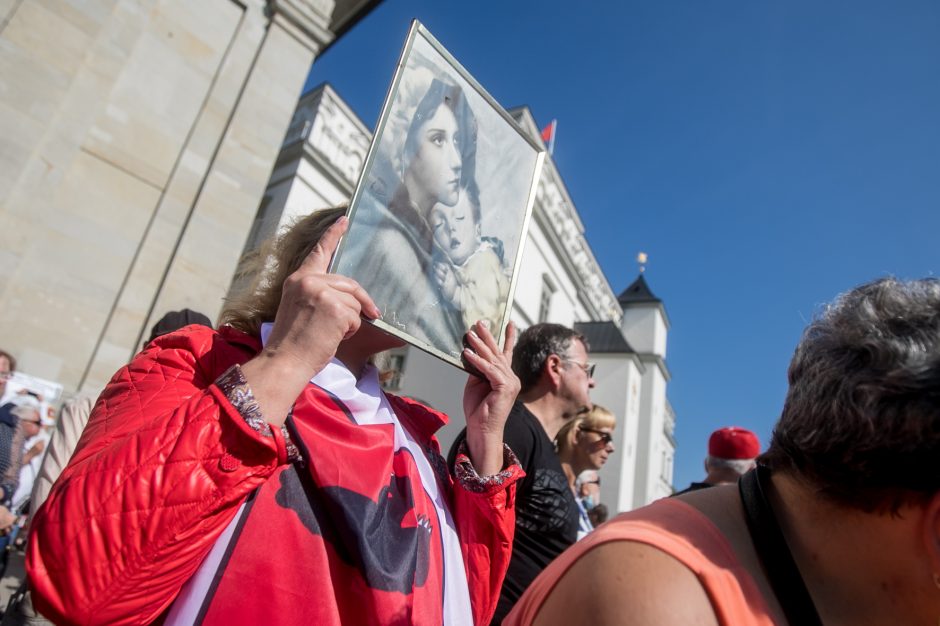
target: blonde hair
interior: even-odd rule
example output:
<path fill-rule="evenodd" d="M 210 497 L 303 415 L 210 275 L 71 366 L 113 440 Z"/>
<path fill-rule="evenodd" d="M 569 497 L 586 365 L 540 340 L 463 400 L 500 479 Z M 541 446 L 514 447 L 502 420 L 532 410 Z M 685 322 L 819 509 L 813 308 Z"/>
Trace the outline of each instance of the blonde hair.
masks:
<path fill-rule="evenodd" d="M 614 429 L 616 425 L 616 417 L 611 411 L 599 405 L 593 404 L 589 410 L 585 411 L 564 425 L 557 434 L 555 441 L 558 454 L 564 456 L 574 449 L 577 439 L 577 434 L 580 428 L 597 429 L 607 428 Z"/>
<path fill-rule="evenodd" d="M 281 300 L 283 283 L 301 264 L 326 231 L 338 218 L 346 213 L 347 205 L 343 204 L 336 207 L 319 210 L 298 219 L 275 240 L 269 240 L 262 245 L 260 252 L 243 257 L 242 273 L 253 273 L 255 277 L 247 286 L 225 300 L 225 306 L 220 316 L 220 324 L 226 324 L 252 335 L 259 336 L 261 324 L 265 322 L 273 322 Z"/>

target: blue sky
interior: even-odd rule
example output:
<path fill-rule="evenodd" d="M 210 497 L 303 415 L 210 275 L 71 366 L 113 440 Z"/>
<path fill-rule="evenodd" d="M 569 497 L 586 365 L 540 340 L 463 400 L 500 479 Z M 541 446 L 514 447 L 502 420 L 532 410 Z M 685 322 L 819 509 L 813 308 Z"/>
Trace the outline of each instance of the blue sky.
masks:
<path fill-rule="evenodd" d="M 314 63 L 307 86 L 329 81 L 369 127 L 375 123 L 411 19 L 417 16 L 505 108 L 527 104 L 540 125 L 559 119 L 554 159 L 585 225 L 585 235 L 614 291 L 618 293 L 637 277 L 636 252 L 650 254 L 646 276 L 652 290 L 663 300 L 672 324 L 667 359 L 673 377 L 667 393 L 677 413 L 675 483 L 680 488 L 701 477 L 706 438 L 717 426 L 738 425 L 754 429 L 766 445 L 785 396 L 787 364 L 802 330 L 820 306 L 851 286 L 887 274 L 912 279 L 940 272 L 940 5 L 935 0 L 884 2 L 866 0 L 774 3 L 758 0 L 579 3 L 559 2 L 387 0 Z"/>

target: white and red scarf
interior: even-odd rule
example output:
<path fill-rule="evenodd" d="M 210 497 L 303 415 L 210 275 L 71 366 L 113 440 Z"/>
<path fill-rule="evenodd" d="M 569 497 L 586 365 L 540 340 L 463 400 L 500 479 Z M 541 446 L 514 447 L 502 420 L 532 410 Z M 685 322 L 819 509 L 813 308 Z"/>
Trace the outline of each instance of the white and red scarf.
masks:
<path fill-rule="evenodd" d="M 473 624 L 468 587 L 458 535 L 448 506 L 450 482 L 432 467 L 427 454 L 437 454 L 429 439 L 440 425 L 433 413 L 403 402 L 391 403 L 381 389 L 375 369 L 371 367 L 358 379 L 336 359 L 314 377 L 295 403 L 292 420 L 307 462 L 281 468 L 246 501 L 173 605 L 164 623 L 173 626 L 196 624 L 395 624 Z M 267 340 L 271 326 L 262 327 L 262 342 Z"/>

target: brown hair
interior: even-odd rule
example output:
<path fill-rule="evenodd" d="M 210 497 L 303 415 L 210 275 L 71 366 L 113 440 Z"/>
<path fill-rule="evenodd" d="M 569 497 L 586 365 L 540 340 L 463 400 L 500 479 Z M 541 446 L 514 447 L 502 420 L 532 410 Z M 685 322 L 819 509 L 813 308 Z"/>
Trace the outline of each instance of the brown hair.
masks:
<path fill-rule="evenodd" d="M 0 358 L 4 357 L 8 360 L 10 367 L 10 372 L 14 372 L 16 369 L 16 361 L 14 357 L 10 354 L 4 350 L 0 350 Z"/>
<path fill-rule="evenodd" d="M 224 308 L 220 316 L 220 322 L 252 335 L 259 335 L 262 322 L 273 322 L 281 301 L 283 284 L 287 277 L 297 270 L 328 228 L 340 217 L 346 213 L 347 205 L 343 204 L 333 208 L 319 210 L 298 219 L 276 239 L 265 242 L 258 253 L 243 259 L 243 272 L 254 272 L 255 278 L 249 285 L 226 299 Z"/>

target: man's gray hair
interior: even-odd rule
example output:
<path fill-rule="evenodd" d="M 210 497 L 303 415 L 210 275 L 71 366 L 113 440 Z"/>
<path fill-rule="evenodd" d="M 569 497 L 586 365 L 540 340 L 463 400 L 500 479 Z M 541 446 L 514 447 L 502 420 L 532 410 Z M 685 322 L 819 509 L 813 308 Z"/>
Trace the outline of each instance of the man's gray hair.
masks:
<path fill-rule="evenodd" d="M 727 459 L 719 457 L 707 456 L 705 461 L 707 470 L 720 469 L 729 469 L 741 476 L 757 465 L 755 459 Z"/>
<path fill-rule="evenodd" d="M 940 281 L 933 279 L 908 281 L 886 278 L 861 286 L 839 297 L 806 329 L 790 364 L 788 396 L 769 448 L 761 460 L 776 470 L 795 472 L 836 502 L 867 511 L 896 511 L 903 503 L 923 501 L 940 489 Z"/>
<path fill-rule="evenodd" d="M 576 331 L 563 325 L 547 323 L 540 323 L 527 328 L 519 337 L 513 352 L 512 369 L 519 378 L 521 383 L 521 392 L 526 392 L 537 384 L 545 363 L 549 356 L 554 354 L 564 358 L 568 358 L 572 340 L 580 340 L 587 351 L 589 347 L 586 338 Z"/>

